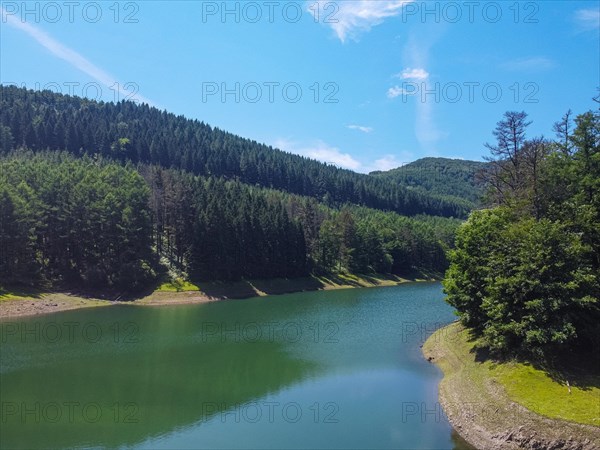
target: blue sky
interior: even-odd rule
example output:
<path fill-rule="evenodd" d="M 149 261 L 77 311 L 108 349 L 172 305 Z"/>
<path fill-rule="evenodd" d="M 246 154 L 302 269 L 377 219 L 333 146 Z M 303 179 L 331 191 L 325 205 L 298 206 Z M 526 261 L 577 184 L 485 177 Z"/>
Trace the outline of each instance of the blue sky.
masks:
<path fill-rule="evenodd" d="M 551 125 L 570 108 L 577 114 L 598 106 L 592 101 L 600 84 L 599 1 L 480 2 L 358 1 L 273 1 L 261 1 L 25 2 L 3 1 L 0 37 L 0 82 L 47 89 L 107 100 L 132 98 L 280 148 L 362 172 L 388 169 L 425 156 L 479 159 L 487 153 L 483 144 L 492 139 L 492 128 L 506 110 L 526 110 L 533 121 L 529 134 L 552 136 Z"/>

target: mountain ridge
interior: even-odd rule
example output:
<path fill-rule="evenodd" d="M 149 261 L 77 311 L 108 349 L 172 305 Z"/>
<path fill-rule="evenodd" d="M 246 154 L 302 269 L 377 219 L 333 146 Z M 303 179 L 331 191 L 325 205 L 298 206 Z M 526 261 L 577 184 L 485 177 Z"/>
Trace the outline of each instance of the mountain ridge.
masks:
<path fill-rule="evenodd" d="M 420 214 L 465 218 L 470 209 L 470 205 L 454 197 L 410 189 L 381 177 L 360 174 L 277 149 L 212 127 L 204 122 L 131 102 L 101 102 L 44 91 L 33 91 L 15 87 L 0 85 L 0 153 L 6 153 L 18 147 L 24 147 L 34 150 L 65 150 L 74 155 L 97 154 L 122 162 L 153 164 L 186 171 L 195 175 L 218 176 L 314 198 L 335 207 L 349 203 L 410 216 Z"/>
<path fill-rule="evenodd" d="M 440 195 L 460 201 L 466 201 L 472 210 L 479 206 L 485 190 L 485 184 L 481 175 L 483 170 L 487 167 L 487 163 L 480 161 L 434 157 L 426 157 L 387 171 L 380 171 L 370 172 L 370 176 L 387 179 L 403 187 L 413 189 L 420 192 L 427 192 L 433 195 Z"/>

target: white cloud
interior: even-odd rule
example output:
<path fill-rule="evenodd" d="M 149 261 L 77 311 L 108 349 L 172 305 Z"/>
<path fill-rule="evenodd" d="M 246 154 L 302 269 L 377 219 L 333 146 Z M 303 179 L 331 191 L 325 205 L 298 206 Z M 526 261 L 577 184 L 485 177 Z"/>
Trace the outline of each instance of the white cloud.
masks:
<path fill-rule="evenodd" d="M 600 29 L 600 10 L 596 8 L 590 8 L 588 9 L 580 9 L 575 12 L 574 17 L 576 22 L 582 30 L 587 31 Z"/>
<path fill-rule="evenodd" d="M 387 97 L 391 99 L 395 98 L 401 95 L 413 95 L 417 92 L 415 91 L 409 91 L 399 86 L 392 86 L 394 87 L 388 89 L 387 93 Z"/>
<path fill-rule="evenodd" d="M 537 57 L 532 57 L 520 58 L 508 61 L 500 65 L 502 68 L 507 70 L 514 71 L 534 71 L 547 70 L 552 68 L 556 66 L 555 62 L 545 57 L 535 56 Z"/>
<path fill-rule="evenodd" d="M 403 163 L 397 160 L 396 155 L 386 155 L 379 159 L 375 160 L 371 171 L 386 171 L 401 166 Z"/>
<path fill-rule="evenodd" d="M 357 125 L 348 125 L 347 128 L 349 129 L 356 130 L 360 131 L 364 133 L 370 133 L 374 130 L 373 129 L 372 127 Z"/>
<path fill-rule="evenodd" d="M 281 150 L 310 158 L 343 168 L 352 170 L 361 173 L 369 173 L 375 171 L 386 171 L 403 165 L 410 161 L 414 160 L 414 153 L 407 151 L 401 151 L 395 154 L 387 154 L 375 160 L 370 159 L 368 163 L 359 161 L 349 154 L 342 152 L 339 148 L 329 145 L 321 140 L 317 140 L 309 144 L 303 144 L 287 139 L 280 139 L 275 140 L 272 146 Z M 365 154 L 373 152 L 365 151 Z"/>
<path fill-rule="evenodd" d="M 335 2 L 328 0 L 308 0 L 308 10 L 315 18 L 318 22 L 329 24 L 341 42 L 345 42 L 349 38 L 356 40 L 360 32 L 367 32 L 374 26 L 381 24 L 385 19 L 401 15 L 403 6 L 415 0 L 355 0 Z"/>
<path fill-rule="evenodd" d="M 429 73 L 425 69 L 421 68 L 409 68 L 404 69 L 403 71 L 393 76 L 396 78 L 400 78 L 404 80 L 426 81 L 429 77 Z M 397 97 L 401 95 L 413 95 L 418 91 L 414 90 L 410 91 L 402 87 L 396 85 L 386 91 L 388 98 L 392 99 Z"/>
<path fill-rule="evenodd" d="M 415 157 L 413 153 L 409 151 L 401 151 L 395 154 L 387 154 L 382 157 L 377 159 L 370 164 L 366 166 L 364 172 L 369 173 L 375 171 L 387 171 L 395 168 L 400 167 L 415 159 Z"/>
<path fill-rule="evenodd" d="M 297 154 L 331 164 L 344 168 L 354 170 L 359 170 L 362 164 L 347 153 L 343 153 L 339 148 L 331 146 L 320 140 L 316 141 L 310 145 L 302 145 L 286 139 L 279 139 L 274 142 L 274 147 L 278 148 L 284 151 Z"/>
<path fill-rule="evenodd" d="M 429 78 L 429 73 L 425 69 L 421 68 L 406 68 L 400 73 L 395 76 L 402 79 L 419 80 L 425 80 Z"/>
<path fill-rule="evenodd" d="M 4 8 L 0 8 L 2 13 L 2 22 L 7 23 L 13 27 L 22 31 L 34 39 L 56 57 L 60 58 L 105 86 L 113 90 L 117 81 L 114 77 L 92 63 L 84 57 L 75 51 L 67 47 L 50 36 L 39 28 L 20 20 L 13 15 L 8 13 Z M 140 95 L 136 94 L 132 96 L 130 92 L 122 88 L 122 84 L 118 83 L 119 92 L 122 96 L 131 98 L 141 102 L 152 104 L 149 100 Z"/>

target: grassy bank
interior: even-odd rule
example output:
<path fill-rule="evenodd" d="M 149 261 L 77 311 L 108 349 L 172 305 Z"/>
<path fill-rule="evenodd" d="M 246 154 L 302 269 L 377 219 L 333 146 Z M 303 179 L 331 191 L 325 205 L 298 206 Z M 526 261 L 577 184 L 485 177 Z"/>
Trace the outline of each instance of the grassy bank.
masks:
<path fill-rule="evenodd" d="M 315 276 L 286 279 L 245 280 L 230 282 L 209 282 L 196 284 L 186 281 L 179 281 L 164 283 L 157 288 L 155 293 L 194 292 L 203 292 L 211 296 L 226 298 L 243 298 L 257 296 L 262 296 L 314 290 L 324 290 L 396 285 L 408 281 L 417 281 L 418 279 L 411 280 L 394 275 L 374 274 L 367 275 L 351 274 L 337 274 L 333 275 Z"/>
<path fill-rule="evenodd" d="M 449 419 L 459 433 L 469 442 L 479 448 L 515 449 L 522 448 L 592 449 L 600 447 L 600 380 L 598 376 L 582 375 L 570 380 L 569 387 L 543 371 L 525 363 L 492 361 L 473 349 L 474 343 L 469 334 L 460 324 L 456 323 L 435 332 L 422 347 L 425 356 L 440 367 L 445 374 L 439 388 L 440 400 Z"/>
<path fill-rule="evenodd" d="M 240 299 L 261 296 L 276 295 L 295 292 L 322 290 L 392 286 L 411 281 L 424 281 L 424 279 L 415 277 L 405 278 L 393 275 L 375 274 L 364 275 L 350 274 L 336 274 L 324 276 L 316 276 L 288 279 L 246 280 L 231 282 L 211 282 L 195 284 L 185 281 L 177 281 L 162 284 L 152 291 L 138 298 L 129 298 L 127 303 L 138 305 L 168 305 L 200 303 L 229 299 Z M 41 314 L 70 309 L 116 304 L 115 299 L 123 299 L 118 294 L 90 293 L 73 292 L 69 293 L 59 292 L 51 292 L 35 289 L 0 289 L 0 318 Z M 114 301 L 102 299 L 106 296 Z"/>
<path fill-rule="evenodd" d="M 141 305 L 156 305 L 211 301 L 227 299 L 239 299 L 308 291 L 341 289 L 392 286 L 411 281 L 420 281 L 416 279 L 409 279 L 393 275 L 375 274 L 366 275 L 348 274 L 337 274 L 333 275 L 304 277 L 287 279 L 245 280 L 229 282 L 209 282 L 196 284 L 182 281 L 161 284 L 154 292 L 134 302 Z"/>
<path fill-rule="evenodd" d="M 29 288 L 21 288 L 5 289 L 0 287 L 0 318 L 37 315 L 53 312 L 84 308 L 104 306 L 108 306 L 113 303 L 109 301 L 91 297 L 85 297 L 59 292 L 47 292 L 39 289 Z"/>

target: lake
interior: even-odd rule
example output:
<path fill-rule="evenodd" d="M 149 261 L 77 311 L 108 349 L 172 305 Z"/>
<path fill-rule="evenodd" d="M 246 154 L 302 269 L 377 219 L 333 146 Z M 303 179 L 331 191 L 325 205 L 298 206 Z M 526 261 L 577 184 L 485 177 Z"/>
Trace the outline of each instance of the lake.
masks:
<path fill-rule="evenodd" d="M 96 447 L 151 448 L 320 448 L 471 449 L 451 429 L 437 401 L 437 387 L 442 372 L 422 357 L 420 346 L 431 332 L 454 319 L 453 310 L 444 302 L 440 283 L 414 283 L 393 287 L 314 292 L 185 306 L 143 307 L 129 305 L 68 311 L 47 316 L 0 321 L 0 369 L 1 419 L 0 448 Z"/>

